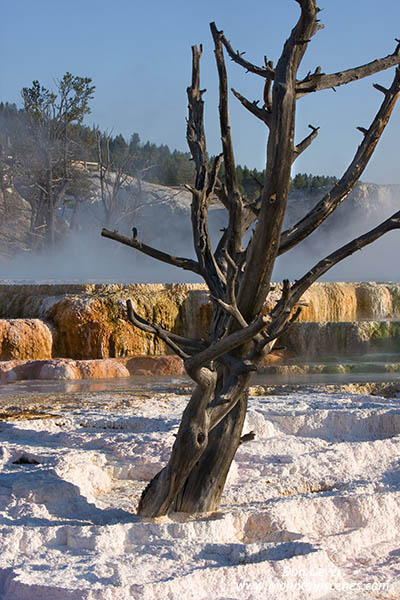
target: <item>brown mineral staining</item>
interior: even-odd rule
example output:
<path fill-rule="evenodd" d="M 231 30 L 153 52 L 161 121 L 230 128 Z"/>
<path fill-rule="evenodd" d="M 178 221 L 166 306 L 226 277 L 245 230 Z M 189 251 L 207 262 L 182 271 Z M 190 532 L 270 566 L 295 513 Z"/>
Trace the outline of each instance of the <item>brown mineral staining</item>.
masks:
<path fill-rule="evenodd" d="M 53 324 L 55 331 L 55 352 L 57 356 L 64 356 L 81 359 L 112 358 L 166 354 L 166 347 L 161 340 L 134 327 L 127 319 L 125 305 L 127 298 L 131 299 L 135 310 L 140 316 L 150 322 L 160 324 L 165 328 L 176 333 L 182 333 L 182 324 L 181 307 L 192 286 L 183 284 L 171 285 L 158 284 L 138 285 L 121 286 L 97 286 L 88 294 L 86 290 L 83 295 L 67 295 L 54 304 L 46 312 L 46 318 Z"/>
<path fill-rule="evenodd" d="M 51 358 L 52 354 L 52 334 L 48 326 L 42 321 L 38 319 L 32 319 L 24 318 L 22 319 L 0 319 L 0 360 L 5 361 L 16 359 L 44 359 Z"/>
<path fill-rule="evenodd" d="M 134 327 L 128 320 L 126 314 L 126 300 L 130 297 L 135 311 L 143 318 L 177 334 L 198 338 L 206 337 L 211 318 L 212 307 L 206 286 L 202 284 L 162 284 L 98 285 L 92 284 L 46 285 L 0 285 L 0 316 L 6 317 L 0 321 L 0 361 L 13 361 L 6 364 L 0 364 L 0 381 L 34 378 L 42 378 L 47 373 L 50 378 L 79 379 L 83 377 L 99 378 L 134 375 L 178 375 L 183 372 L 181 360 L 169 355 L 170 351 L 161 340 Z M 400 319 L 400 283 L 315 283 L 300 300 L 303 306 L 299 319 L 286 336 L 277 342 L 277 347 L 285 347 L 283 351 L 276 351 L 266 359 L 265 365 L 278 365 L 287 358 L 298 356 L 311 358 L 334 354 L 360 354 L 370 351 L 379 351 L 384 341 L 391 337 L 398 339 L 397 325 L 384 325 L 385 320 Z M 265 307 L 266 313 L 272 309 L 281 296 L 281 285 L 276 284 Z M 118 358 L 122 371 L 98 362 L 77 364 L 81 361 Z M 53 362 L 45 367 L 32 361 L 48 360 L 52 358 L 75 359 L 75 362 Z"/>

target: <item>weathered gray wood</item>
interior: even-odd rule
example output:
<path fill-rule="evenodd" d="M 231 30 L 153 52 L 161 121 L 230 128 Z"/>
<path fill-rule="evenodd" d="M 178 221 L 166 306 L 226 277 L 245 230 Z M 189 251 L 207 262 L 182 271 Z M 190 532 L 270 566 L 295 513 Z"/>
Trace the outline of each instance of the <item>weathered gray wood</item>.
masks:
<path fill-rule="evenodd" d="M 138 239 L 129 238 L 121 234 L 117 231 L 111 231 L 103 228 L 101 232 L 102 236 L 113 240 L 133 248 L 149 256 L 158 260 L 185 270 L 188 270 L 200 275 L 201 273 L 199 265 L 194 260 L 174 256 L 158 250 L 143 243 Z"/>
<path fill-rule="evenodd" d="M 398 43 L 394 53 L 383 58 L 375 60 L 371 62 L 361 66 L 332 74 L 324 74 L 316 73 L 307 77 L 302 81 L 298 82 L 297 87 L 297 95 L 300 97 L 308 93 L 326 89 L 334 88 L 339 86 L 371 75 L 399 64 L 400 52 L 400 43 Z"/>
<path fill-rule="evenodd" d="M 224 419 L 209 435 L 207 448 L 192 470 L 177 498 L 174 506 L 174 510 L 193 514 L 197 513 L 210 512 L 218 510 L 227 475 L 237 449 L 239 445 L 247 409 L 247 393 L 244 393 L 235 406 Z"/>

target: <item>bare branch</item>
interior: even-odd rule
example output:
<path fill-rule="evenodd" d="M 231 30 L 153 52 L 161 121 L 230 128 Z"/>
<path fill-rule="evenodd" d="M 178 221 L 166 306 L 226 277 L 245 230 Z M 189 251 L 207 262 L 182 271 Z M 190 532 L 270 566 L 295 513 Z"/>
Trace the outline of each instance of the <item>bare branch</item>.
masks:
<path fill-rule="evenodd" d="M 192 84 L 187 90 L 189 113 L 187 124 L 187 139 L 196 168 L 196 176 L 195 189 L 191 188 L 192 196 L 191 215 L 194 247 L 197 255 L 199 270 L 213 294 L 219 297 L 223 295 L 224 277 L 217 264 L 213 254 L 209 235 L 207 217 L 208 205 L 217 183 L 218 173 L 222 160 L 221 156 L 216 157 L 210 170 L 208 164 L 204 126 L 204 103 L 202 99 L 204 91 L 200 89 L 200 59 L 203 47 L 192 46 Z"/>
<path fill-rule="evenodd" d="M 189 114 L 187 122 L 187 130 L 186 134 L 187 140 L 196 168 L 196 182 L 195 186 L 197 190 L 203 190 L 206 185 L 207 171 L 207 162 L 206 141 L 204 129 L 204 104 L 202 97 L 205 91 L 200 89 L 200 60 L 202 52 L 202 45 L 199 49 L 197 46 L 192 46 L 192 82 L 191 86 L 187 88 Z"/>
<path fill-rule="evenodd" d="M 271 316 L 277 317 L 280 316 L 285 309 L 289 298 L 290 288 L 290 282 L 288 279 L 284 279 L 282 283 L 282 290 L 281 297 L 271 312 Z"/>
<path fill-rule="evenodd" d="M 312 142 L 318 135 L 319 127 L 314 127 L 310 124 L 307 126 L 312 130 L 310 134 L 302 140 L 299 144 L 294 147 L 293 162 L 310 146 Z"/>
<path fill-rule="evenodd" d="M 188 356 L 204 350 L 209 346 L 204 340 L 184 337 L 169 331 L 157 324 L 152 324 L 141 317 L 134 311 L 132 303 L 129 298 L 127 301 L 127 312 L 128 318 L 135 326 L 148 333 L 150 333 L 159 337 L 174 350 L 182 358 L 188 358 Z M 181 347 L 185 349 L 185 356 L 179 354 Z"/>
<path fill-rule="evenodd" d="M 211 169 L 209 173 L 209 178 L 208 187 L 206 193 L 207 198 L 211 198 L 214 193 L 216 187 L 219 183 L 218 175 L 223 161 L 223 154 L 221 153 L 214 158 L 213 163 Z"/>
<path fill-rule="evenodd" d="M 258 106 L 258 101 L 251 102 L 234 89 L 231 90 L 234 95 L 241 103 L 246 109 L 259 119 L 262 120 L 269 128 L 271 121 L 271 117 L 270 110 L 267 108 L 262 107 L 262 108 Z"/>
<path fill-rule="evenodd" d="M 250 441 L 254 440 L 256 436 L 255 432 L 253 431 L 251 431 L 241 436 L 240 440 L 240 444 Z"/>
<path fill-rule="evenodd" d="M 225 258 L 228 266 L 226 291 L 228 304 L 222 303 L 222 307 L 237 320 L 241 327 L 247 327 L 248 324 L 239 311 L 236 300 L 236 284 L 239 271 L 239 267 L 230 255 L 227 249 L 225 251 Z"/>
<path fill-rule="evenodd" d="M 290 311 L 288 310 L 283 312 L 281 318 L 276 320 L 267 331 L 263 341 L 260 347 L 263 347 L 275 340 L 289 330 L 292 324 L 296 321 L 300 314 L 303 308 L 298 307 L 292 316 L 291 315 L 289 319 Z M 259 347 L 257 350 L 259 351 Z"/>
<path fill-rule="evenodd" d="M 268 112 L 272 110 L 272 96 L 271 92 L 272 86 L 272 81 L 270 78 L 266 78 L 263 94 L 264 104 L 264 106 Z M 273 69 L 273 63 L 272 61 L 268 61 L 266 57 L 264 57 L 265 61 L 265 66 L 270 68 Z"/>
<path fill-rule="evenodd" d="M 222 183 L 220 179 L 217 179 L 216 184 L 214 190 L 215 194 L 226 209 L 229 210 L 229 202 L 226 187 L 223 182 Z"/>
<path fill-rule="evenodd" d="M 343 246 L 320 261 L 307 273 L 292 286 L 290 294 L 290 305 L 294 306 L 309 287 L 315 281 L 335 265 L 362 248 L 370 244 L 388 232 L 395 229 L 400 229 L 400 210 L 382 223 L 368 232 L 362 235 Z"/>
<path fill-rule="evenodd" d="M 224 160 L 225 176 L 224 176 L 229 206 L 229 229 L 231 233 L 229 237 L 229 249 L 233 257 L 241 250 L 241 244 L 242 230 L 241 226 L 242 212 L 243 205 L 238 185 L 229 116 L 228 103 L 228 83 L 223 51 L 223 45 L 222 40 L 223 34 L 217 30 L 215 23 L 211 23 L 210 27 L 214 42 L 215 52 L 219 81 L 219 119 Z"/>
<path fill-rule="evenodd" d="M 364 65 L 332 74 L 324 74 L 316 73 L 307 76 L 304 80 L 297 83 L 296 89 L 298 98 L 308 93 L 339 86 L 371 75 L 381 71 L 400 64 L 400 44 L 398 44 L 394 53 L 383 58 L 375 60 Z"/>
<path fill-rule="evenodd" d="M 259 67 L 251 63 L 243 58 L 243 54 L 238 51 L 234 51 L 230 43 L 226 38 L 221 30 L 219 33 L 222 42 L 226 50 L 232 61 L 241 66 L 249 72 L 253 73 L 265 78 L 272 80 L 274 79 L 274 70 L 271 64 L 266 61 L 265 67 Z M 215 22 L 210 25 L 215 27 Z"/>
<path fill-rule="evenodd" d="M 190 259 L 178 257 L 168 254 L 142 243 L 139 239 L 136 238 L 132 239 L 125 236 L 116 231 L 111 231 L 103 228 L 101 234 L 102 236 L 113 240 L 133 248 L 160 261 L 195 273 L 201 276 L 201 271 L 198 263 Z"/>
<path fill-rule="evenodd" d="M 386 95 L 388 92 L 389 94 L 389 90 L 383 86 L 382 86 L 378 84 L 373 84 L 373 87 L 379 91 Z"/>
<path fill-rule="evenodd" d="M 212 251 L 211 242 L 208 230 L 207 212 L 208 208 L 208 202 L 205 193 L 193 194 L 191 210 L 193 237 L 194 244 L 200 270 L 212 293 L 218 297 L 222 297 L 225 283 L 225 278 L 216 261 Z"/>
<path fill-rule="evenodd" d="M 230 129 L 228 102 L 228 95 L 227 76 L 221 40 L 221 33 L 216 28 L 215 23 L 211 23 L 210 25 L 215 47 L 215 54 L 219 78 L 219 114 L 220 120 L 221 138 L 223 149 L 225 172 L 225 180 L 229 196 L 233 193 L 237 185 L 234 155 Z"/>
<path fill-rule="evenodd" d="M 300 221 L 282 233 L 280 241 L 279 254 L 286 252 L 308 236 L 332 213 L 349 194 L 365 169 L 383 132 L 400 93 L 400 69 L 397 67 L 393 82 L 389 91 L 385 96 L 381 106 L 370 127 L 364 137 L 350 165 L 342 177 L 328 193 Z"/>
<path fill-rule="evenodd" d="M 223 310 L 236 319 L 240 326 L 244 328 L 244 327 L 249 326 L 245 320 L 238 309 L 235 300 L 234 304 L 229 304 L 225 302 L 218 298 L 212 297 L 210 298 L 219 304 Z"/>

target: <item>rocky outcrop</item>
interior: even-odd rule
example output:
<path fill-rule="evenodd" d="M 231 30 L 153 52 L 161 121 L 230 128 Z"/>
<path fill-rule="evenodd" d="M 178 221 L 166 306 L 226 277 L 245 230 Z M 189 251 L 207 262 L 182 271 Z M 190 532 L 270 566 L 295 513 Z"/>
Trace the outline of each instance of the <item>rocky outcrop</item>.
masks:
<path fill-rule="evenodd" d="M 48 326 L 42 321 L 38 319 L 0 319 L 0 360 L 4 361 L 16 359 L 47 359 L 52 357 L 52 334 Z"/>
<path fill-rule="evenodd" d="M 30 244 L 29 234 L 31 214 L 32 210 L 28 202 L 22 198 L 6 175 L 3 172 L 0 176 L 0 257 L 7 260 L 18 252 L 28 252 Z"/>
<path fill-rule="evenodd" d="M 301 301 L 309 305 L 303 307 L 298 322 L 338 322 L 368 320 L 400 319 L 400 283 L 376 283 L 372 282 L 352 283 L 330 282 L 328 283 L 315 283 L 303 296 Z"/>

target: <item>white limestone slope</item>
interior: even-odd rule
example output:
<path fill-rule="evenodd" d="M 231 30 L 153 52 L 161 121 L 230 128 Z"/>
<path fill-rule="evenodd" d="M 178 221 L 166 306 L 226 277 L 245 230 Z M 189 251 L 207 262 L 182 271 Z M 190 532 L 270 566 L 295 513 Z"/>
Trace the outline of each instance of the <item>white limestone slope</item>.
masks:
<path fill-rule="evenodd" d="M 187 396 L 158 393 L 146 401 L 138 396 L 127 408 L 110 411 L 107 394 L 83 407 L 55 409 L 53 418 L 0 421 L 0 597 L 5 600 L 168 600 L 336 599 L 400 598 L 400 400 L 344 393 L 305 392 L 251 398 L 245 431 L 255 430 L 256 440 L 241 445 L 230 473 L 219 513 L 198 517 L 186 517 L 178 514 L 152 521 L 137 518 L 133 509 L 145 484 L 167 459 Z"/>

